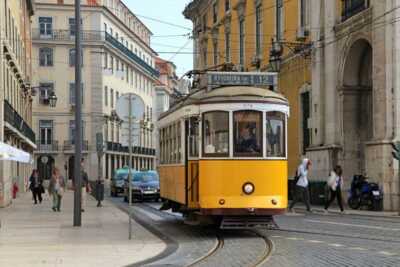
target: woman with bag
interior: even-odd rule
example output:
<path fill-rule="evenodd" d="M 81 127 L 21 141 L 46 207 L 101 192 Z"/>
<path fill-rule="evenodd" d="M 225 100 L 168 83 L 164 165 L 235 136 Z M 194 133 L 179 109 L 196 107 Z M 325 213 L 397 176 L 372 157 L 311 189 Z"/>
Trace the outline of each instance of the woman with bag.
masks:
<path fill-rule="evenodd" d="M 37 201 L 38 199 L 40 204 L 42 201 L 42 194 L 44 190 L 42 183 L 42 179 L 40 178 L 37 170 L 35 168 L 32 173 L 29 179 L 29 188 L 32 192 L 34 203 L 35 204 L 37 204 Z"/>
<path fill-rule="evenodd" d="M 335 198 L 337 198 L 338 204 L 341 211 L 342 212 L 344 212 L 342 201 L 342 194 L 341 190 L 343 186 L 343 180 L 342 171 L 343 173 L 341 166 L 337 165 L 331 173 L 330 177 L 328 179 L 327 184 L 329 188 L 330 193 L 330 197 L 329 201 L 326 202 L 324 212 L 328 214 L 328 208 Z"/>
<path fill-rule="evenodd" d="M 60 212 L 61 203 L 62 197 L 65 191 L 65 182 L 64 178 L 60 175 L 60 172 L 58 168 L 54 168 L 50 182 L 48 191 L 51 196 L 52 194 L 53 200 L 53 205 L 52 209 L 55 213 L 56 211 Z"/>

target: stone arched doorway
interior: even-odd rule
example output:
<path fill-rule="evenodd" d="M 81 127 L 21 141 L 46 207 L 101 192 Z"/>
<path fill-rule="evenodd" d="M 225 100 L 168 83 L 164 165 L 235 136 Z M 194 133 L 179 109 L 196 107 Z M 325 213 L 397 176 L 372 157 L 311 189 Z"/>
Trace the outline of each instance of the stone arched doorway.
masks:
<path fill-rule="evenodd" d="M 53 157 L 48 155 L 43 155 L 39 157 L 37 161 L 37 168 L 39 173 L 39 177 L 40 177 L 43 179 L 47 180 L 51 178 L 53 168 L 54 168 L 55 161 Z"/>
<path fill-rule="evenodd" d="M 368 41 L 361 39 L 353 43 L 347 54 L 343 71 L 343 86 L 341 91 L 342 103 L 342 129 L 343 143 L 342 157 L 344 170 L 347 175 L 362 174 L 366 174 L 366 162 L 365 158 L 366 142 L 370 141 L 373 137 L 373 96 L 372 91 L 373 87 L 372 74 L 372 48 Z"/>

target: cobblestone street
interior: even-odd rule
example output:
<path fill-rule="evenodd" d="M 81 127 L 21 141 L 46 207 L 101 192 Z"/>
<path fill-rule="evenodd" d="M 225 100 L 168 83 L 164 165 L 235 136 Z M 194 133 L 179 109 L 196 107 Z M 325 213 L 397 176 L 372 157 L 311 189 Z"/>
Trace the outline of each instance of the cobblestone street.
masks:
<path fill-rule="evenodd" d="M 253 264 L 265 246 L 260 238 L 248 235 L 242 231 L 226 233 L 224 249 L 216 251 L 211 260 L 204 261 L 193 266 L 400 266 L 400 219 L 396 217 L 387 217 L 355 215 L 339 214 L 332 213 L 325 215 L 318 213 L 292 213 L 282 216 L 277 216 L 276 221 L 280 228 L 279 230 L 259 231 L 273 242 L 273 249 L 267 261 L 259 265 Z M 214 249 L 217 239 L 213 231 L 202 231 L 199 227 L 183 225 L 179 215 L 173 215 L 168 212 L 160 212 L 156 210 L 160 205 L 152 203 L 136 204 L 134 212 L 143 219 L 147 220 L 147 224 L 157 228 L 164 233 L 171 233 L 169 237 L 174 241 L 177 248 L 164 258 L 146 261 L 147 266 L 187 266 Z M 116 199 L 114 203 L 127 206 Z"/>

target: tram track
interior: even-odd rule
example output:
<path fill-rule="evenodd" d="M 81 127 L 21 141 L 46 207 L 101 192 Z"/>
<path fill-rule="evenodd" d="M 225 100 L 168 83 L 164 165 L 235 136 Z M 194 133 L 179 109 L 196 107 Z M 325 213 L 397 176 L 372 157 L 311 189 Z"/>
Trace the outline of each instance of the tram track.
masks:
<path fill-rule="evenodd" d="M 256 246 L 259 251 L 251 251 L 253 254 L 258 252 L 258 257 L 251 259 L 251 257 L 240 262 L 240 266 L 255 267 L 263 266 L 267 262 L 273 251 L 273 243 L 269 238 L 255 230 L 246 230 L 240 233 L 248 237 L 245 237 L 246 241 L 243 240 L 243 236 L 238 239 L 232 239 L 232 232 L 217 231 L 217 241 L 214 247 L 205 255 L 186 266 L 186 267 L 209 266 L 219 266 L 219 263 L 224 263 L 224 265 L 230 265 L 235 266 L 235 262 L 239 262 L 239 259 L 244 257 L 246 254 L 250 254 L 250 251 L 246 249 L 245 243 L 253 243 L 257 242 L 256 238 L 262 240 L 263 246 Z M 228 258 L 223 255 L 230 255 L 234 257 Z M 243 246 L 237 244 L 244 242 Z M 234 249 L 235 247 L 241 249 Z"/>

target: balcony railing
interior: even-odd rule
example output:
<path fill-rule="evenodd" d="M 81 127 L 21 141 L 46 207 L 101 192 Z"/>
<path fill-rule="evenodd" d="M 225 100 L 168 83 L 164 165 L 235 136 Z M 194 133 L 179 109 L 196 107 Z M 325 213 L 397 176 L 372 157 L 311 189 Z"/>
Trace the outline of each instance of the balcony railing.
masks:
<path fill-rule="evenodd" d="M 18 113 L 11 105 L 7 100 L 4 100 L 4 120 L 30 140 L 33 144 L 35 141 L 35 134 L 34 132 Z"/>
<path fill-rule="evenodd" d="M 68 141 L 64 141 L 63 149 L 64 151 L 69 150 L 75 150 L 75 142 L 72 140 L 66 140 Z M 89 145 L 88 140 L 83 140 L 82 145 L 82 151 L 88 151 Z"/>
<path fill-rule="evenodd" d="M 129 153 L 129 149 L 128 146 L 122 146 L 122 144 L 118 143 L 111 142 L 107 142 L 107 150 L 110 151 L 116 152 Z M 134 154 L 149 155 L 154 156 L 156 153 L 155 149 L 142 147 L 138 146 L 134 146 L 133 148 L 132 146 L 132 151 Z"/>
<path fill-rule="evenodd" d="M 138 64 L 142 67 L 152 75 L 158 77 L 159 77 L 159 72 L 151 66 L 148 64 L 138 56 L 127 48 L 127 47 L 112 36 L 110 34 L 106 33 L 105 34 L 105 40 L 108 42 L 127 56 L 133 61 Z"/>
<path fill-rule="evenodd" d="M 74 41 L 75 39 L 75 34 L 71 33 L 71 31 L 69 30 L 54 30 L 49 34 L 41 34 L 39 29 L 33 29 L 32 32 L 32 39 L 35 40 L 41 40 L 62 41 Z M 86 31 L 86 30 L 81 32 L 81 40 L 85 42 L 102 41 L 104 40 L 104 32 L 100 31 Z"/>
<path fill-rule="evenodd" d="M 49 145 L 47 140 L 37 140 L 36 144 L 39 152 L 44 152 L 59 151 L 59 142 L 56 140 L 51 141 Z"/>
<path fill-rule="evenodd" d="M 342 21 L 344 21 L 353 16 L 368 8 L 369 6 L 369 0 L 344 0 L 344 5 L 342 15 Z"/>

